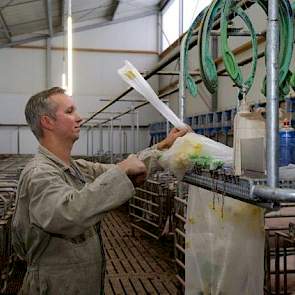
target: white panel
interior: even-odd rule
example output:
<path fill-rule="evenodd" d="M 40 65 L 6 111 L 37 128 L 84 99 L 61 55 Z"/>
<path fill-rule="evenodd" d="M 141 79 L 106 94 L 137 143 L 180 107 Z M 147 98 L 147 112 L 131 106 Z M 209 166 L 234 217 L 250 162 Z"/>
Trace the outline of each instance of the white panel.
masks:
<path fill-rule="evenodd" d="M 17 128 L 13 127 L 1 127 L 0 130 L 0 153 L 2 154 L 13 153 L 17 153 Z"/>
<path fill-rule="evenodd" d="M 44 88 L 45 82 L 45 72 L 44 68 L 45 64 L 45 51 L 39 50 L 8 49 L 0 49 L 0 62 L 1 66 L 0 71 L 1 75 L 0 84 L 0 93 L 33 93 L 39 91 Z"/>
<path fill-rule="evenodd" d="M 93 48 L 116 49 L 142 50 L 157 51 L 157 15 L 153 15 L 142 18 L 116 24 L 105 26 L 98 28 L 73 34 L 73 47 Z M 53 43 L 54 46 L 64 46 L 63 36 L 58 38 L 54 38 Z"/>
<path fill-rule="evenodd" d="M 37 152 L 39 144 L 37 140 L 31 131 L 28 127 L 24 127 L 20 128 L 20 144 L 19 142 L 20 148 L 20 154 L 34 154 Z"/>

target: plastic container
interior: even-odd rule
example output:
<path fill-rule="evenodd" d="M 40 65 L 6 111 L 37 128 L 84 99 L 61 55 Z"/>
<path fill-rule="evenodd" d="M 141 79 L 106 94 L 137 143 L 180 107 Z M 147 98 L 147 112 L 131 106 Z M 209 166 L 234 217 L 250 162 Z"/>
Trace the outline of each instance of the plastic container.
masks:
<path fill-rule="evenodd" d="M 279 161 L 279 165 L 280 167 L 284 166 L 288 166 L 290 164 L 295 164 L 295 131 L 292 127 L 287 127 L 285 128 L 280 129 L 279 134 L 280 148 Z"/>

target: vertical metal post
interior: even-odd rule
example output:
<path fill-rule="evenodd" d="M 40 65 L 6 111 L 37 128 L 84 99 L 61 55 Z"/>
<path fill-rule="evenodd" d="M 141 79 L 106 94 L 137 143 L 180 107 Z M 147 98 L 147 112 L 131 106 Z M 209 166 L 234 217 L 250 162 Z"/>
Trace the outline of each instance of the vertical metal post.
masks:
<path fill-rule="evenodd" d="M 17 153 L 19 156 L 20 152 L 20 128 L 18 125 L 17 130 Z"/>
<path fill-rule="evenodd" d="M 87 152 L 86 150 L 87 157 L 89 154 L 89 128 L 90 128 L 89 126 L 86 130 L 86 134 L 87 146 L 86 144 Z"/>
<path fill-rule="evenodd" d="M 183 1 L 185 0 L 179 0 L 179 35 L 180 37 L 183 33 Z"/>
<path fill-rule="evenodd" d="M 122 158 L 122 123 L 120 118 L 119 125 L 119 154 L 121 160 Z"/>
<path fill-rule="evenodd" d="M 102 154 L 103 154 L 103 126 L 101 123 L 99 126 L 99 137 L 100 135 L 99 142 L 99 153 Z"/>
<path fill-rule="evenodd" d="M 169 132 L 169 122 L 170 121 L 166 120 L 166 136 L 168 136 Z M 168 101 L 167 99 L 166 104 L 169 108 L 169 100 Z"/>
<path fill-rule="evenodd" d="M 136 152 L 140 151 L 139 150 L 139 115 L 138 111 L 135 111 L 136 119 Z"/>
<path fill-rule="evenodd" d="M 114 151 L 113 138 L 113 118 L 111 118 L 110 123 L 110 146 L 111 158 L 110 162 L 111 161 L 112 164 L 113 162 Z"/>
<path fill-rule="evenodd" d="M 127 154 L 127 134 L 125 130 L 123 132 L 123 153 L 126 154 Z"/>
<path fill-rule="evenodd" d="M 181 41 L 180 58 L 180 64 L 179 83 L 179 89 L 178 108 L 178 114 L 181 121 L 183 121 L 185 116 L 185 98 L 186 100 L 185 93 L 186 87 L 185 87 L 184 68 L 184 61 L 185 57 L 184 53 L 186 40 L 187 38 L 187 34 L 185 34 Z"/>
<path fill-rule="evenodd" d="M 94 126 L 91 126 L 91 155 L 93 158 L 94 154 Z"/>
<path fill-rule="evenodd" d="M 134 107 L 135 106 L 131 105 L 131 113 L 130 111 L 131 117 L 131 125 L 132 141 L 132 153 L 135 153 L 136 149 L 135 130 L 135 116 Z"/>
<path fill-rule="evenodd" d="M 51 46 L 51 38 L 47 38 L 46 41 L 46 87 L 47 89 L 50 88 L 52 83 L 51 78 L 51 53 L 52 55 Z"/>
<path fill-rule="evenodd" d="M 266 141 L 267 157 L 266 161 L 267 165 L 267 183 L 271 188 L 275 188 L 278 183 L 278 97 L 279 93 L 278 89 L 279 73 L 278 69 L 279 41 L 280 43 L 279 36 L 278 11 L 278 0 L 268 0 L 268 20 L 267 43 L 266 73 L 267 81 L 267 118 L 266 122 L 267 136 Z"/>

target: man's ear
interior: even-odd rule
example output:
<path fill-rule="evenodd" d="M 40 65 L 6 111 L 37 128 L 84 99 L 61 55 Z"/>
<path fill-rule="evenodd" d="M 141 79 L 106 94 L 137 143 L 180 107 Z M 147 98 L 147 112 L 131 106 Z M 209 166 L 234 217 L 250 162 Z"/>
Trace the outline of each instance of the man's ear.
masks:
<path fill-rule="evenodd" d="M 54 122 L 55 120 L 49 116 L 47 115 L 42 115 L 40 118 L 40 124 L 43 129 L 52 130 L 54 129 Z"/>

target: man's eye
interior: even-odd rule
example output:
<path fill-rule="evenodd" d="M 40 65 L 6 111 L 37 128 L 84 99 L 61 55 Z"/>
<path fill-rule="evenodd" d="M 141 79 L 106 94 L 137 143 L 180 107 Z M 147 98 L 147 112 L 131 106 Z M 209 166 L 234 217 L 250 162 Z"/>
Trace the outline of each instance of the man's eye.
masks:
<path fill-rule="evenodd" d="M 68 114 L 73 113 L 73 109 L 69 109 L 65 112 L 68 113 L 70 113 Z"/>

